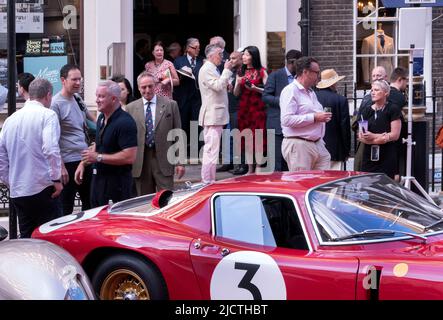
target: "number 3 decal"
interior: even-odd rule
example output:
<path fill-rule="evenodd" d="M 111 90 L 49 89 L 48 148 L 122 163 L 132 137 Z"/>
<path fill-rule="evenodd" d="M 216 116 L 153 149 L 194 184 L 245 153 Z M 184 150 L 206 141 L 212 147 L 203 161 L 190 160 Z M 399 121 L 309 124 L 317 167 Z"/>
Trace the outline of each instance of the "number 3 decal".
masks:
<path fill-rule="evenodd" d="M 264 253 L 247 251 L 241 251 L 229 255 L 222 259 L 218 264 L 215 269 L 211 279 L 210 289 L 211 299 L 220 300 L 282 300 L 286 299 L 286 288 L 283 276 L 275 260 L 270 256 Z"/>
<path fill-rule="evenodd" d="M 242 270 L 246 270 L 247 272 L 246 273 L 240 282 L 238 286 L 240 288 L 242 288 L 250 291 L 252 295 L 254 300 L 262 300 L 262 297 L 260 292 L 257 286 L 252 283 L 251 282 L 254 276 L 257 272 L 260 267 L 260 265 L 244 263 L 240 263 L 236 262 L 235 265 L 235 269 Z"/>

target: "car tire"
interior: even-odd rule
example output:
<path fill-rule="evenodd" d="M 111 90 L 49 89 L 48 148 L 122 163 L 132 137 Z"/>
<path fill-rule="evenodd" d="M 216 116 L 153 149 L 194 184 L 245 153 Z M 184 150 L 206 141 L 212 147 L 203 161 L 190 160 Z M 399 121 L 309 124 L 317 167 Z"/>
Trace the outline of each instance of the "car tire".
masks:
<path fill-rule="evenodd" d="M 92 284 L 99 299 L 104 300 L 163 300 L 168 299 L 167 289 L 163 278 L 158 270 L 150 263 L 137 256 L 129 254 L 117 254 L 108 258 L 99 264 L 92 278 Z"/>

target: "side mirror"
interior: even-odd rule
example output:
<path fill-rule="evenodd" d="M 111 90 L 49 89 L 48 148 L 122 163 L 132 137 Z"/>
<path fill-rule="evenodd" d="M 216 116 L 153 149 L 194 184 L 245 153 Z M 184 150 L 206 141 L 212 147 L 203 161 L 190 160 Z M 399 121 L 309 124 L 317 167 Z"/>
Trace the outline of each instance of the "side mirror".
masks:
<path fill-rule="evenodd" d="M 8 232 L 4 227 L 0 226 L 0 241 L 1 241 L 7 238 L 8 236 Z"/>

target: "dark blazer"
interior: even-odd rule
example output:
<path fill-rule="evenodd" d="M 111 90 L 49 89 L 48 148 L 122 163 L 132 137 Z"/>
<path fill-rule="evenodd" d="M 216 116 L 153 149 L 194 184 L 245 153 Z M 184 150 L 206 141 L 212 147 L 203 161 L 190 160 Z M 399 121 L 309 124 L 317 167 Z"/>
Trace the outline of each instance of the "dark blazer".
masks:
<path fill-rule="evenodd" d="M 156 155 L 161 172 L 165 176 L 170 176 L 174 174 L 174 165 L 170 164 L 167 158 L 168 148 L 173 145 L 174 141 L 167 141 L 167 137 L 170 130 L 175 129 L 181 129 L 181 121 L 178 107 L 176 102 L 167 98 L 161 96 L 157 96 L 156 110 L 154 131 L 155 137 L 155 145 Z M 126 108 L 127 112 L 134 118 L 137 126 L 137 151 L 136 160 L 133 166 L 132 174 L 134 178 L 139 178 L 142 170 L 145 145 L 146 132 L 145 115 L 143 103 L 143 99 L 141 98 L 127 105 Z"/>
<path fill-rule="evenodd" d="M 188 104 L 194 105 L 196 104 L 201 105 L 201 99 L 200 92 L 198 89 L 198 77 L 200 69 L 203 64 L 203 60 L 200 56 L 196 58 L 196 66 L 193 71 L 196 80 L 194 80 L 185 76 L 180 76 L 180 85 L 174 88 L 173 97 L 178 104 L 180 108 L 186 108 Z M 191 67 L 186 55 L 177 58 L 174 62 L 174 67 L 178 70 L 185 66 Z"/>
<path fill-rule="evenodd" d="M 275 134 L 282 134 L 281 122 L 280 117 L 280 105 L 279 103 L 281 91 L 288 85 L 288 77 L 286 72 L 286 68 L 283 68 L 273 72 L 269 75 L 262 95 L 262 99 L 265 103 L 267 108 L 266 113 L 267 118 L 266 121 L 266 129 L 275 129 Z"/>
<path fill-rule="evenodd" d="M 320 103 L 324 107 L 331 107 L 332 111 L 332 119 L 326 125 L 326 130 L 324 138 L 327 150 L 329 151 L 332 161 L 343 161 L 350 155 L 351 139 L 350 119 L 349 112 L 349 108 L 347 99 L 329 88 L 316 91 L 317 97 Z"/>

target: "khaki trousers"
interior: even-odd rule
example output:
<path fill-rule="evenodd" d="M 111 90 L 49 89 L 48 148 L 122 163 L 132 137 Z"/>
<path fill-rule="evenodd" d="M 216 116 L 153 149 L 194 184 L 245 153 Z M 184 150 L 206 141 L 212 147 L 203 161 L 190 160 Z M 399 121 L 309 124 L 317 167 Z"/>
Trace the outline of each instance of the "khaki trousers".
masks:
<path fill-rule="evenodd" d="M 289 171 L 314 170 L 330 170 L 330 155 L 326 148 L 323 140 L 321 139 L 316 142 L 306 141 L 301 139 L 291 138 L 284 138 L 282 145 L 282 154 L 288 165 Z"/>

